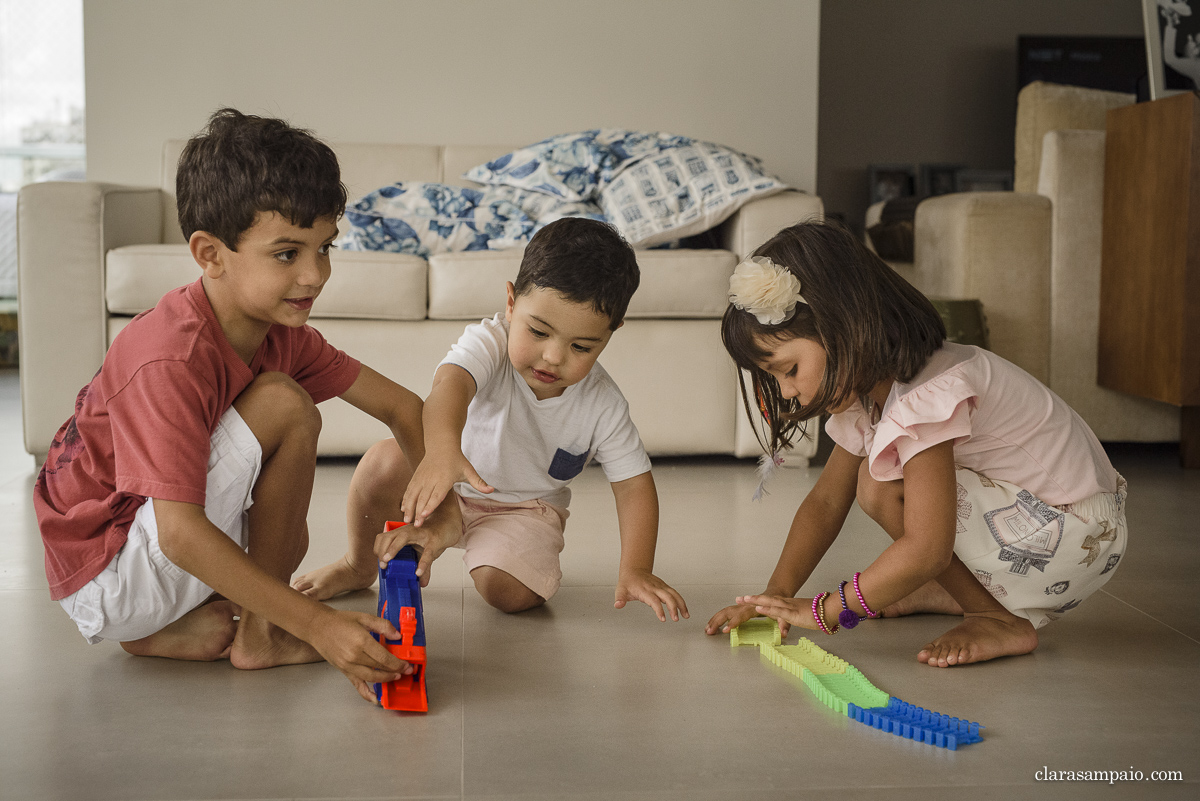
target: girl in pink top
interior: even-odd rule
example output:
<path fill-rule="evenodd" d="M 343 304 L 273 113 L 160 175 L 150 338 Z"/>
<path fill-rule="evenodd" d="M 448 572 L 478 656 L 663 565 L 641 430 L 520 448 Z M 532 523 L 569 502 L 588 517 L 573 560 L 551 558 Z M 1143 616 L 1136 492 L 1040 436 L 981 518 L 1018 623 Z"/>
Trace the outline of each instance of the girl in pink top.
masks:
<path fill-rule="evenodd" d="M 816 484 L 798 509 L 774 573 L 762 594 L 742 596 L 710 618 L 706 633 L 726 632 L 758 613 L 777 619 L 785 636 L 791 624 L 832 634 L 855 626 L 862 618 L 928 612 L 962 615 L 962 623 L 921 649 L 917 660 L 939 668 L 1029 652 L 1038 644 L 1037 629 L 1078 605 L 1110 578 L 1126 547 L 1125 486 L 1087 424 L 1054 393 L 1016 366 L 981 348 L 947 343 L 944 325 L 933 305 L 841 227 L 811 221 L 784 229 L 738 266 L 730 282 L 730 305 L 724 314 L 722 337 L 736 363 L 751 374 L 755 400 L 769 427 L 767 447 L 773 464 L 807 420 L 829 413 L 826 431 L 836 444 Z M 833 542 L 855 500 L 894 540 L 873 562 L 815 598 L 794 597 Z"/>

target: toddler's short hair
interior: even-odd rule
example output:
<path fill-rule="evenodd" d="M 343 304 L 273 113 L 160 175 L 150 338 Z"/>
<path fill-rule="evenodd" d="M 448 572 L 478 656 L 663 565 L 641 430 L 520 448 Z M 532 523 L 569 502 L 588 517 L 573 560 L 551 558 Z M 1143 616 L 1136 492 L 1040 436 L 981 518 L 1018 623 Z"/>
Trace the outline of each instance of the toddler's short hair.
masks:
<path fill-rule="evenodd" d="M 519 297 L 536 288 L 555 290 L 569 300 L 578 303 L 590 303 L 596 311 L 609 317 L 611 330 L 616 330 L 622 322 L 630 300 L 639 285 L 640 274 L 634 250 L 611 225 L 594 219 L 569 217 L 552 222 L 540 230 L 527 245 L 514 286 L 514 294 Z"/>
<path fill-rule="evenodd" d="M 306 130 L 295 128 L 282 120 L 244 114 L 229 107 L 214 112 L 205 129 L 187 142 L 180 157 L 175 184 L 180 225 L 186 239 L 199 230 L 213 234 L 234 251 L 242 234 L 253 225 L 257 213 L 277 212 L 302 228 L 310 228 L 319 217 L 339 218 L 346 204 L 346 190 L 341 182 L 339 166 L 334 151 Z"/>

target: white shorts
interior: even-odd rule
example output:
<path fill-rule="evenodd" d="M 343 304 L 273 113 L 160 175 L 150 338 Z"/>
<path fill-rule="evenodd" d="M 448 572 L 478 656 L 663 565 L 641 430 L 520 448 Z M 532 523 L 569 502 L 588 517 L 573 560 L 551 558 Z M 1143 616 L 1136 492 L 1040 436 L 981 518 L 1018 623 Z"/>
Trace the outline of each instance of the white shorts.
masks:
<path fill-rule="evenodd" d="M 1126 480 L 1118 474 L 1118 488 L 1116 493 L 1099 493 L 1077 503 L 1060 507 L 1050 506 L 1022 488 L 960 468 L 956 472 L 958 499 L 955 552 L 986 588 L 1012 614 L 1029 619 L 1036 629 L 1068 612 L 1106 583 L 1126 551 L 1128 537 L 1125 512 Z"/>
<path fill-rule="evenodd" d="M 152 498 L 148 498 L 135 514 L 126 542 L 101 573 L 75 593 L 58 601 L 91 645 L 103 640 L 132 641 L 154 634 L 205 602 L 214 590 L 170 561 L 161 551 Z M 247 548 L 247 512 L 252 504 L 252 493 L 262 464 L 261 443 L 232 406 L 221 418 L 212 437 L 207 476 L 205 511 L 209 520 L 243 548 Z"/>

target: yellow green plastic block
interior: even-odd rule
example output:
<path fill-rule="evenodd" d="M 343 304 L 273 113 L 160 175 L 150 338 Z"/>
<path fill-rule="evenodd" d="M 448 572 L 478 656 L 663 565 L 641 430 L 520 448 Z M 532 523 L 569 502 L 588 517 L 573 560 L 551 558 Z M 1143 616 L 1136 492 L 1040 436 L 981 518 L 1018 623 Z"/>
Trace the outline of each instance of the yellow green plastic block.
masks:
<path fill-rule="evenodd" d="M 768 618 L 754 618 L 733 629 L 730 634 L 730 643 L 732 648 L 742 645 L 779 645 L 782 641 L 779 628 L 775 621 Z"/>
<path fill-rule="evenodd" d="M 847 714 L 850 704 L 863 708 L 886 706 L 890 696 L 872 685 L 854 666 L 820 648 L 806 638 L 801 638 L 796 646 L 760 646 L 760 650 L 774 663 L 798 676 L 822 703 L 841 714 Z"/>

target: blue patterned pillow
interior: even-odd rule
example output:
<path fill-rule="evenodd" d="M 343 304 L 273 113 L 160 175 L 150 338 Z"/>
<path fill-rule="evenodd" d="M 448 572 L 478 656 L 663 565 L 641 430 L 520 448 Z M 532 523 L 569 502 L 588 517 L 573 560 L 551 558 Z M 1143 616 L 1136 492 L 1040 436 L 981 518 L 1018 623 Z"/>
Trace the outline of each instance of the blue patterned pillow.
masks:
<path fill-rule="evenodd" d="M 501 185 L 553 195 L 570 202 L 595 200 L 603 186 L 622 170 L 638 160 L 666 149 L 690 144 L 695 140 L 670 134 L 634 132 L 622 129 L 595 129 L 582 132 L 557 135 L 500 157 L 488 163 L 471 169 L 462 177 L 481 184 Z"/>
<path fill-rule="evenodd" d="M 608 221 L 597 203 L 586 201 L 568 201 L 554 195 L 507 186 L 488 186 L 482 190 L 485 198 L 490 200 L 499 199 L 510 201 L 535 222 L 533 234 L 549 223 L 565 217 L 582 217 L 602 221 Z"/>
<path fill-rule="evenodd" d="M 399 182 L 374 191 L 347 207 L 345 216 L 350 228 L 337 242 L 339 247 L 349 250 L 372 250 L 412 254 L 426 258 L 437 253 L 506 248 L 523 245 L 532 235 L 534 220 L 509 200 L 499 197 L 489 198 L 480 190 L 434 183 Z"/>
<path fill-rule="evenodd" d="M 625 169 L 600 191 L 600 207 L 610 221 L 634 247 L 648 248 L 705 231 L 721 223 L 749 200 L 783 191 L 789 187 L 764 172 L 760 160 L 717 144 L 696 142 L 663 150 L 653 157 L 643 158 Z"/>

